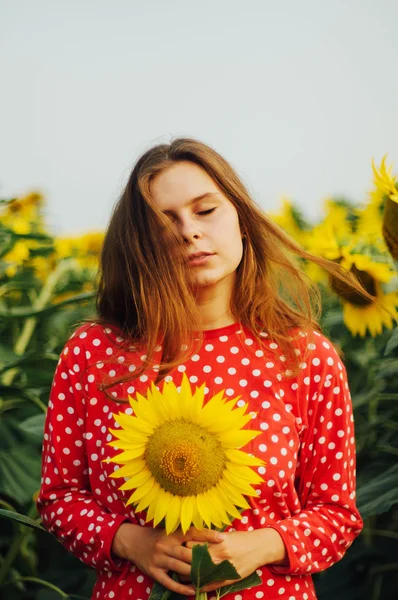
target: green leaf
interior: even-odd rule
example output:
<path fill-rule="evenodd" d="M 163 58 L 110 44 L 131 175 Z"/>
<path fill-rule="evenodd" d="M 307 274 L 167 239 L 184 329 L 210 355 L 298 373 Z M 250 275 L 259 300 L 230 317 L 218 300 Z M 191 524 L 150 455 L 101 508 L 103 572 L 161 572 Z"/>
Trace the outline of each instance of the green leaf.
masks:
<path fill-rule="evenodd" d="M 37 491 L 40 486 L 41 462 L 41 454 L 39 448 L 27 441 L 15 420 L 10 418 L 2 418 L 0 421 L 0 438 L 2 441 L 2 447 L 0 451 L 0 494 L 3 494 L 21 504 L 32 501 L 33 494 Z"/>
<path fill-rule="evenodd" d="M 15 448 L 8 453 L 0 452 L 0 492 L 22 504 L 31 501 L 33 495 L 40 486 L 40 461 L 38 458 L 29 456 Z"/>
<path fill-rule="evenodd" d="M 326 328 L 334 326 L 343 323 L 343 314 L 340 308 L 338 309 L 332 310 L 328 312 L 325 316 L 323 320 L 323 326 Z"/>
<path fill-rule="evenodd" d="M 263 582 L 256 572 L 255 572 L 247 577 L 235 583 L 230 585 L 224 586 L 220 589 L 218 599 L 226 595 L 226 594 L 233 593 L 260 585 Z"/>
<path fill-rule="evenodd" d="M 19 428 L 30 437 L 40 442 L 43 440 L 44 430 L 45 414 L 41 413 L 30 417 L 25 420 L 20 424 L 19 423 Z"/>
<path fill-rule="evenodd" d="M 0 363 L 1 366 L 0 373 L 2 373 L 12 368 L 17 367 L 22 367 L 26 365 L 32 364 L 37 366 L 37 363 L 40 361 L 42 367 L 42 362 L 47 361 L 52 361 L 52 367 L 53 372 L 59 357 L 55 354 L 49 352 L 45 352 L 41 353 L 36 350 L 31 350 L 22 356 L 15 357 L 15 355 L 6 362 L 5 361 Z M 5 354 L 3 356 L 1 346 L 0 349 L 0 356 L 5 359 Z"/>
<path fill-rule="evenodd" d="M 239 574 L 231 563 L 226 560 L 217 565 L 214 564 L 209 553 L 207 544 L 194 546 L 192 550 L 191 579 L 196 588 L 201 588 L 207 584 L 219 581 L 232 580 L 240 579 Z"/>
<path fill-rule="evenodd" d="M 42 526 L 32 519 L 22 514 L 16 512 L 3 509 L 0 509 L 0 517 L 6 518 L 6 519 L 14 521 L 27 526 L 44 531 L 46 531 Z"/>
<path fill-rule="evenodd" d="M 0 363 L 1 365 L 6 362 L 15 360 L 16 356 L 11 346 L 1 343 L 0 344 Z"/>
<path fill-rule="evenodd" d="M 160 583 L 156 581 L 155 582 L 153 586 L 148 600 L 167 600 L 171 598 L 172 592 L 172 591 L 168 589 Z"/>
<path fill-rule="evenodd" d="M 158 582 L 156 582 L 152 588 L 151 593 L 148 600 L 185 600 L 186 597 L 179 594 L 168 589 L 164 586 Z M 174 581 L 179 582 L 178 574 L 174 572 L 169 572 L 169 573 Z"/>
<path fill-rule="evenodd" d="M 358 508 L 363 518 L 383 513 L 389 510 L 392 506 L 398 502 L 398 463 L 394 465 L 382 473 L 375 476 L 363 486 L 358 489 L 357 494 L 357 502 Z"/>
<path fill-rule="evenodd" d="M 385 355 L 389 354 L 390 352 L 398 346 L 398 327 L 396 327 L 391 336 L 386 346 L 384 354 Z"/>

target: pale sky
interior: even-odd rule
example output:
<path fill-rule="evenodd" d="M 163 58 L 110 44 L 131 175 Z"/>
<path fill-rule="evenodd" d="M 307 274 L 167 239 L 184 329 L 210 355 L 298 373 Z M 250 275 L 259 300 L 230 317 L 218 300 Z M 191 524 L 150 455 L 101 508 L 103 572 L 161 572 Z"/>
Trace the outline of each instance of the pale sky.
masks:
<path fill-rule="evenodd" d="M 151 145 L 181 135 L 194 137 L 208 143 L 227 158 L 242 177 L 255 199 L 267 211 L 277 210 L 282 194 L 291 197 L 309 215 L 319 216 L 322 199 L 331 194 L 345 195 L 355 200 L 363 200 L 372 180 L 371 157 L 379 161 L 386 152 L 398 173 L 398 0 L 115 0 L 0 0 L 0 197 L 19 195 L 38 188 L 46 194 L 50 226 L 55 235 L 76 234 L 105 227 L 111 210 L 138 156 Z"/>

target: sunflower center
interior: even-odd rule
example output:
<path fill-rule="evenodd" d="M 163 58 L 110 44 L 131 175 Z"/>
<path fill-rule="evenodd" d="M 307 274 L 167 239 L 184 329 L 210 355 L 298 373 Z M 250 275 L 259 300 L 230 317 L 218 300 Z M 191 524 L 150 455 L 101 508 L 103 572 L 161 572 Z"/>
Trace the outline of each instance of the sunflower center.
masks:
<path fill-rule="evenodd" d="M 167 476 L 169 480 L 179 483 L 185 484 L 196 478 L 200 472 L 200 466 L 198 458 L 198 454 L 192 446 L 191 443 L 182 442 L 166 450 L 163 454 L 161 461 L 161 466 L 163 473 Z"/>
<path fill-rule="evenodd" d="M 356 306 L 362 307 L 371 305 L 375 301 L 370 300 L 363 296 L 362 296 L 345 283 L 332 276 L 331 275 L 330 280 L 331 286 L 335 293 L 339 295 L 344 300 Z M 360 270 L 353 264 L 350 271 L 358 280 L 369 294 L 376 296 L 376 284 L 374 279 L 368 272 Z"/>
<path fill-rule="evenodd" d="M 196 424 L 181 419 L 174 421 L 166 422 L 158 428 L 148 441 L 145 456 L 146 463 L 156 481 L 167 491 L 180 496 L 196 495 L 210 489 L 218 482 L 222 475 L 226 460 L 225 454 L 220 442 L 215 435 Z"/>

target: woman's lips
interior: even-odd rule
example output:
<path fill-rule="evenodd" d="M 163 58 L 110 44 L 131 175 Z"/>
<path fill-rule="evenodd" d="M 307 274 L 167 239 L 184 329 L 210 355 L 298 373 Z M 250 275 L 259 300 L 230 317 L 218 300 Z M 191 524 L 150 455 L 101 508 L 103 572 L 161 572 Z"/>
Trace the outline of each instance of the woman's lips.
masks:
<path fill-rule="evenodd" d="M 195 266 L 200 266 L 206 264 L 214 255 L 215 254 L 204 253 L 202 254 L 196 254 L 192 256 L 192 257 L 188 259 L 188 266 L 194 267 Z"/>

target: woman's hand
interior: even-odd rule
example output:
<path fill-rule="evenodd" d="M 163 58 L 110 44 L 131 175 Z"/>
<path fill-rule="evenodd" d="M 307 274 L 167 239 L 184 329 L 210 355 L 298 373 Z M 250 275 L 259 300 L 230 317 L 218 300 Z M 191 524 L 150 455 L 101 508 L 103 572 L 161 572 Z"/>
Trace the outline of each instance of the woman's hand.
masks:
<path fill-rule="evenodd" d="M 211 530 L 198 531 L 192 527 L 185 535 L 180 531 L 167 535 L 163 529 L 142 526 L 124 522 L 117 531 L 113 539 L 112 552 L 121 558 L 126 559 L 137 565 L 139 569 L 172 591 L 184 595 L 194 595 L 195 591 L 193 587 L 175 581 L 168 575 L 168 571 L 173 571 L 185 578 L 189 578 L 192 558 L 192 550 L 182 545 L 194 539 L 200 543 L 207 543 L 214 547 L 221 543 L 226 536 L 219 532 Z"/>
<path fill-rule="evenodd" d="M 250 531 L 241 531 L 229 532 L 225 534 L 225 541 L 215 544 L 209 542 L 209 552 L 215 565 L 226 559 L 233 564 L 242 579 L 248 576 L 262 566 L 272 563 L 275 564 L 283 564 L 286 559 L 286 550 L 280 534 L 276 530 L 269 528 Z M 225 581 L 215 582 L 203 587 L 202 591 L 207 592 L 212 591 L 222 586 L 229 585 L 239 580 L 229 580 Z M 199 540 L 195 539 L 186 543 L 187 548 L 191 548 L 198 543 L 203 543 Z"/>

